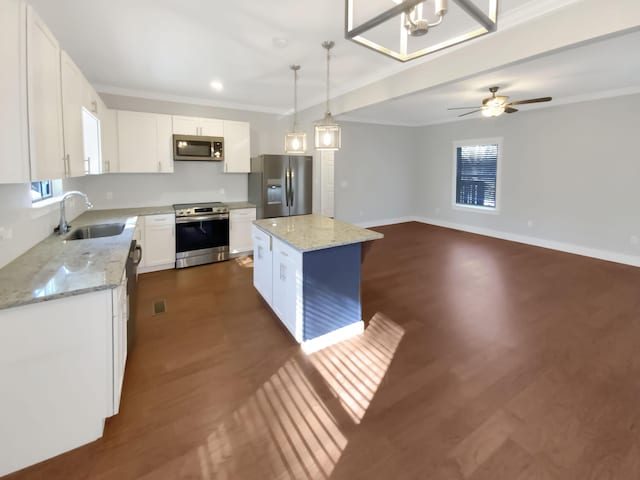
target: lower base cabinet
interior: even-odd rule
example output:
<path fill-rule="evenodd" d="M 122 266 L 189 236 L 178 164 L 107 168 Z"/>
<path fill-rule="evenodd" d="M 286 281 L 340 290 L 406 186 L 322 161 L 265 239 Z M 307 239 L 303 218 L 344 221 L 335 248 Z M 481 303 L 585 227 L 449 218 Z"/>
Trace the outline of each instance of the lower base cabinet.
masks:
<path fill-rule="evenodd" d="M 230 211 L 229 220 L 229 228 L 230 254 L 237 254 L 251 252 L 253 248 L 252 237 L 252 224 L 256 217 L 256 208 L 248 208 L 246 209 L 236 209 Z"/>
<path fill-rule="evenodd" d="M 260 293 L 293 336 L 299 343 L 303 341 L 302 321 L 303 313 L 303 285 L 302 254 L 278 239 L 274 238 L 257 227 L 253 226 L 252 235 L 254 242 L 254 286 Z"/>
<path fill-rule="evenodd" d="M 103 436 L 104 420 L 118 412 L 126 359 L 126 327 L 127 311 L 126 276 L 120 286 L 112 290 L 103 290 L 0 311 L 0 396 L 2 404 L 0 411 L 0 477 L 91 442 Z"/>
<path fill-rule="evenodd" d="M 142 260 L 138 267 L 138 272 L 142 273 L 175 268 L 176 247 L 175 232 L 175 214 L 161 214 L 159 215 L 150 215 L 138 217 L 136 240 L 140 242 L 142 249 Z"/>

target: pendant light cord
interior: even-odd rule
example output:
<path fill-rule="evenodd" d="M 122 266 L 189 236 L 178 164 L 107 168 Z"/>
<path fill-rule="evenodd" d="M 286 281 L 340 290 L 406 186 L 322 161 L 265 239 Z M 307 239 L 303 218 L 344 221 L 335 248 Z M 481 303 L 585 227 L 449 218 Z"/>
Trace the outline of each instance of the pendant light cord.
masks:
<path fill-rule="evenodd" d="M 326 114 L 330 114 L 330 64 L 331 58 L 330 51 L 335 45 L 333 41 L 326 41 L 321 44 L 327 50 L 326 59 Z"/>

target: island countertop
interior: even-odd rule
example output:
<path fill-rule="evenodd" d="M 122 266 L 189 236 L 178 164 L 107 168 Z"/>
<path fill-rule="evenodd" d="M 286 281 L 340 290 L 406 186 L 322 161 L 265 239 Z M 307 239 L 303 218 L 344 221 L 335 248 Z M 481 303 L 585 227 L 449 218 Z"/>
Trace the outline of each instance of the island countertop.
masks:
<path fill-rule="evenodd" d="M 300 216 L 280 217 L 253 221 L 255 225 L 264 231 L 285 242 L 298 251 L 305 252 L 370 241 L 383 238 L 384 234 L 319 215 L 304 215 Z"/>

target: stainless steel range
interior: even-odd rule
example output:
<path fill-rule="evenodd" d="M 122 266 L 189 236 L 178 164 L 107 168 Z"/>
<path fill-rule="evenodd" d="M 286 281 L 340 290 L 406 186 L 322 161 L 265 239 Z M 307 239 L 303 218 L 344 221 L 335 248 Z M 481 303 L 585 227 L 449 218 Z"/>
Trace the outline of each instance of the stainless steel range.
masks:
<path fill-rule="evenodd" d="M 176 268 L 182 268 L 227 260 L 229 256 L 229 211 L 227 206 L 219 201 L 211 203 L 181 204 L 173 205 L 176 215 Z"/>

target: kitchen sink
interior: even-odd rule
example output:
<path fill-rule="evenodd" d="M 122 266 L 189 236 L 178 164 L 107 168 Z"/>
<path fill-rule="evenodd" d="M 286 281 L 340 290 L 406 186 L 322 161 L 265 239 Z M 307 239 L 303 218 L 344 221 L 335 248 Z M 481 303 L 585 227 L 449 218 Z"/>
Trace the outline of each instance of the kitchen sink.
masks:
<path fill-rule="evenodd" d="M 116 236 L 121 234 L 125 227 L 125 223 L 113 223 L 111 224 L 107 224 L 89 225 L 75 229 L 65 237 L 65 240 L 71 240 L 90 239 L 103 237 Z"/>

